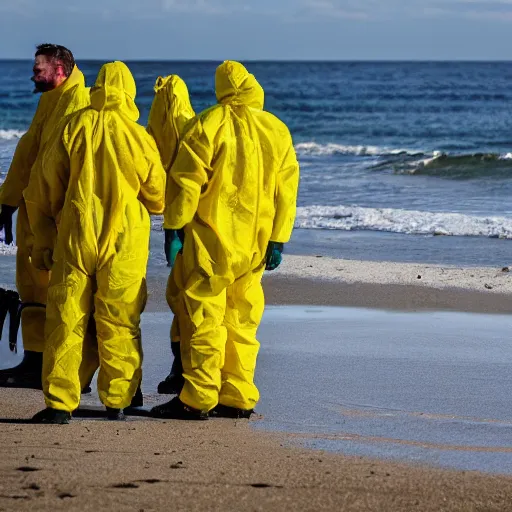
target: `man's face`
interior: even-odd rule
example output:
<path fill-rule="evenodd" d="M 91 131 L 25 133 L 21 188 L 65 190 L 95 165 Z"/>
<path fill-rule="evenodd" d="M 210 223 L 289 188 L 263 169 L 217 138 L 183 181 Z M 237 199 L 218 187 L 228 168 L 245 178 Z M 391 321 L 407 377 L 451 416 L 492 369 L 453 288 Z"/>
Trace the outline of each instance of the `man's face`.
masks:
<path fill-rule="evenodd" d="M 33 76 L 31 79 L 35 85 L 34 93 L 43 93 L 54 89 L 59 85 L 62 72 L 62 66 L 43 55 L 35 56 L 35 60 L 33 70 Z"/>

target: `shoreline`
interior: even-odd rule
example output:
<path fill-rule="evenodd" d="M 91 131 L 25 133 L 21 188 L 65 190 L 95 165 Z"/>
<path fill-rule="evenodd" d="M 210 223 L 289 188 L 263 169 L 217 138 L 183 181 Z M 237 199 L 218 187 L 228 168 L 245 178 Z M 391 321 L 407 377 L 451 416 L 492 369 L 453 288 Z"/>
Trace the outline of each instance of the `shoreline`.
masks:
<path fill-rule="evenodd" d="M 264 287 L 267 305 L 300 305 L 334 307 L 347 307 L 377 309 L 409 312 L 426 311 L 445 311 L 492 314 L 512 314 L 512 294 L 492 294 L 484 292 L 453 288 L 441 289 L 430 287 L 422 287 L 411 285 L 360 283 L 346 283 L 327 281 L 320 281 L 309 278 L 274 277 L 264 279 Z"/>
<path fill-rule="evenodd" d="M 285 255 L 282 265 L 275 271 L 265 273 L 263 280 L 266 305 L 304 305 L 371 308 L 405 311 L 452 311 L 474 313 L 507 314 L 512 313 L 512 274 L 496 267 L 462 267 L 406 263 L 347 260 L 316 256 Z M 162 312 L 169 311 L 165 298 L 165 290 L 167 282 L 167 271 L 148 275 L 149 298 L 147 312 Z"/>

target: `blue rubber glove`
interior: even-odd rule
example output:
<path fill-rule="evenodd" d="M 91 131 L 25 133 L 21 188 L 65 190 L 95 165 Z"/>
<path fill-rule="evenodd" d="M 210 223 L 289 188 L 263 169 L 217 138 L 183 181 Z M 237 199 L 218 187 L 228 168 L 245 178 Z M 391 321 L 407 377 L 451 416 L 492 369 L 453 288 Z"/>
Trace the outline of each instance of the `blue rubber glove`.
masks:
<path fill-rule="evenodd" d="M 178 231 L 165 229 L 165 239 L 164 248 L 168 267 L 172 267 L 175 262 L 177 254 L 181 251 L 183 246 L 179 236 Z"/>
<path fill-rule="evenodd" d="M 276 242 L 270 241 L 267 248 L 266 257 L 266 265 L 265 270 L 270 270 L 268 271 L 275 270 L 281 264 L 282 260 L 282 255 L 284 244 Z"/>

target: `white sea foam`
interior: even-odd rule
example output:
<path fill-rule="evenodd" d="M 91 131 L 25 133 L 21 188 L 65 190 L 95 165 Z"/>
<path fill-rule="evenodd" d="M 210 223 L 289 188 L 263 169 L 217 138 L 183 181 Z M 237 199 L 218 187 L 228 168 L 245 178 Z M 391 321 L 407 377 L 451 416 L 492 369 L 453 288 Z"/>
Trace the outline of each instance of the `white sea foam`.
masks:
<path fill-rule="evenodd" d="M 512 218 L 494 216 L 490 217 L 473 216 L 457 213 L 436 213 L 432 212 L 385 208 L 367 208 L 355 206 L 323 206 L 298 207 L 295 227 L 307 229 L 325 229 L 349 231 L 354 230 L 362 230 L 427 235 L 468 236 L 480 236 L 512 239 Z M 163 219 L 160 215 L 152 218 L 152 230 L 157 231 L 162 231 Z"/>
<path fill-rule="evenodd" d="M 439 213 L 387 208 L 366 208 L 355 206 L 322 206 L 298 207 L 295 227 L 311 229 L 359 230 L 383 231 L 410 234 L 464 236 L 478 236 L 508 238 L 512 238 L 512 218 L 494 216 L 490 217 L 483 217 L 467 215 L 458 213 Z"/>
<path fill-rule="evenodd" d="M 15 255 L 17 250 L 16 246 L 12 244 L 10 245 L 5 244 L 3 241 L 0 241 L 0 256 L 6 256 Z"/>
<path fill-rule="evenodd" d="M 0 129 L 0 140 L 16 140 L 22 137 L 22 136 L 25 132 L 21 130 L 10 129 L 4 130 L 6 129 Z"/>
<path fill-rule="evenodd" d="M 409 155 L 421 155 L 426 154 L 420 150 L 416 150 L 396 148 L 388 148 L 376 146 L 354 145 L 345 145 L 332 143 L 322 144 L 314 142 L 304 142 L 296 144 L 295 149 L 299 155 L 323 156 L 336 155 L 376 156 Z"/>

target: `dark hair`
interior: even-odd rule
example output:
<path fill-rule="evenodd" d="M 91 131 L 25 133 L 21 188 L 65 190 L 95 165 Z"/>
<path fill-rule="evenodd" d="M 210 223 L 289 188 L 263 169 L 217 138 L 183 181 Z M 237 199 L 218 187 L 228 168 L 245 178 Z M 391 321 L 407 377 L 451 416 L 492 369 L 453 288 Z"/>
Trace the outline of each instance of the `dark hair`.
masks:
<path fill-rule="evenodd" d="M 72 52 L 68 49 L 63 46 L 59 45 L 51 44 L 41 44 L 36 47 L 36 51 L 35 55 L 36 57 L 41 55 L 49 58 L 50 60 L 57 61 L 63 66 L 64 72 L 67 78 L 71 74 L 75 65 L 75 61 Z"/>

